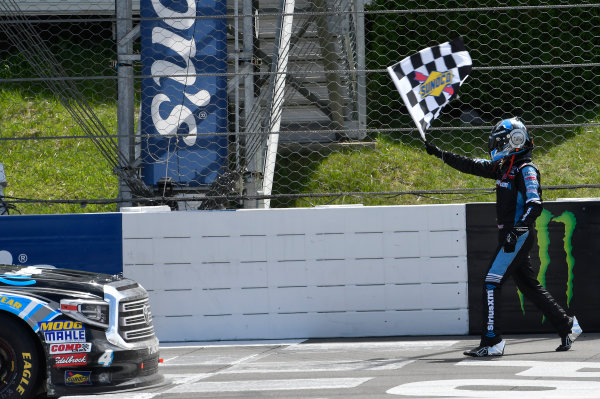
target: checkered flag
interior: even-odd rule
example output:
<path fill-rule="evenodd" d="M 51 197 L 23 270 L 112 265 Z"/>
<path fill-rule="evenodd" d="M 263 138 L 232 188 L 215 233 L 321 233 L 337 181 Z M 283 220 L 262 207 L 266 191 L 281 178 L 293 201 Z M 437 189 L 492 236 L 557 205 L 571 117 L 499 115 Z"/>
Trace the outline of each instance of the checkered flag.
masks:
<path fill-rule="evenodd" d="M 424 49 L 417 53 L 387 68 L 390 75 L 422 137 L 425 141 L 425 132 L 430 125 L 432 120 L 438 117 L 442 109 L 457 93 L 458 89 L 466 79 L 471 70 L 472 62 L 470 55 L 465 49 L 463 39 L 459 37 L 452 41 Z"/>

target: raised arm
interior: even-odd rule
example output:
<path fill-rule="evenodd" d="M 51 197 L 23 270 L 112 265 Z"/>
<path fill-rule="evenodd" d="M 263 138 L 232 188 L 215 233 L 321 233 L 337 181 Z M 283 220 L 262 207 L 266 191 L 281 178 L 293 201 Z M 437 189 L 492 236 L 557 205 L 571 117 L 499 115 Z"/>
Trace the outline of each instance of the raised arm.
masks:
<path fill-rule="evenodd" d="M 439 158 L 445 163 L 454 168 L 462 172 L 482 177 L 494 179 L 497 177 L 494 165 L 491 161 L 480 159 L 472 159 L 447 151 L 442 150 L 436 146 L 426 141 L 425 142 L 425 146 L 426 152 Z"/>

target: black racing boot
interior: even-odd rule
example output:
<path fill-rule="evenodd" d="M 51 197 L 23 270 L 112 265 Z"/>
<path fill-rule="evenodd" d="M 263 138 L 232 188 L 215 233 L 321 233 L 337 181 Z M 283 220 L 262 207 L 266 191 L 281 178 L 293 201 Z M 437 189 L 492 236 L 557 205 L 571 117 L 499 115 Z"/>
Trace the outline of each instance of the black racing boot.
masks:
<path fill-rule="evenodd" d="M 490 346 L 481 346 L 464 352 L 464 355 L 475 357 L 503 356 L 506 340 L 502 340 L 502 341 L 494 345 Z"/>
<path fill-rule="evenodd" d="M 571 328 L 570 332 L 566 335 L 561 337 L 561 344 L 556 349 L 556 351 L 566 351 L 570 349 L 572 344 L 582 332 L 582 330 L 575 316 L 571 317 Z"/>

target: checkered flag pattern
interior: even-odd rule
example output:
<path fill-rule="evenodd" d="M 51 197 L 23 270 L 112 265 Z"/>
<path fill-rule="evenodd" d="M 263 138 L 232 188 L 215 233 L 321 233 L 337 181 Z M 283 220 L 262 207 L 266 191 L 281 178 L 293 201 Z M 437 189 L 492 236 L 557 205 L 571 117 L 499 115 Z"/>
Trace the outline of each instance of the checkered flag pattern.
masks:
<path fill-rule="evenodd" d="M 465 49 L 463 39 L 459 37 L 452 41 L 424 49 L 387 68 L 390 75 L 422 137 L 425 141 L 425 133 L 434 118 L 438 117 L 443 107 L 456 95 L 458 90 L 471 71 L 472 63 L 471 57 Z"/>

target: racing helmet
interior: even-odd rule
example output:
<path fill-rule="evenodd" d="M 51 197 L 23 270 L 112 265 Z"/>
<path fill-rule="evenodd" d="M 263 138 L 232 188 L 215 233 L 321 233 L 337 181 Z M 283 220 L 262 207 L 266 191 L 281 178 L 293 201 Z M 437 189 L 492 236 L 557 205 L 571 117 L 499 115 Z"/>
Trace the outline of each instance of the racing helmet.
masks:
<path fill-rule="evenodd" d="M 523 122 L 517 116 L 509 119 L 505 119 L 501 121 L 492 129 L 489 140 L 489 152 L 491 160 L 495 162 L 512 155 L 519 154 L 524 154 L 533 149 L 533 143 Z"/>

